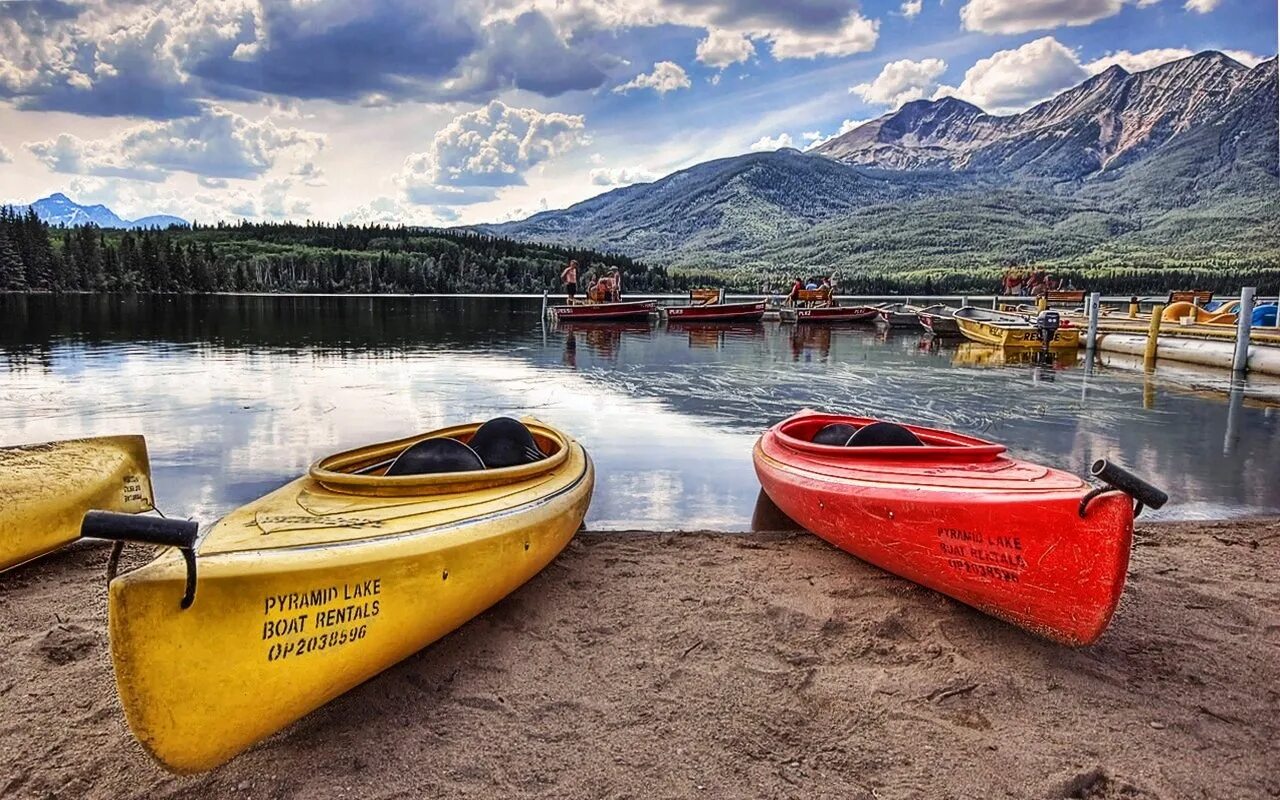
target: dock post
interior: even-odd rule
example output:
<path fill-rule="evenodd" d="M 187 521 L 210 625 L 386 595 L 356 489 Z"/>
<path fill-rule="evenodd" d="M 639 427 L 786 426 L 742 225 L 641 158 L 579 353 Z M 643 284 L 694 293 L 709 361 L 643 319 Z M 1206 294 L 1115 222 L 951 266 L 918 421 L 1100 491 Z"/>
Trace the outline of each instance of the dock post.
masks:
<path fill-rule="evenodd" d="M 970 305 L 968 296 L 963 296 L 961 299 L 961 307 L 967 307 Z"/>
<path fill-rule="evenodd" d="M 1233 371 L 1237 373 L 1244 373 L 1247 369 L 1253 312 L 1256 287 L 1245 287 L 1241 290 L 1235 350 L 1233 361 Z"/>
<path fill-rule="evenodd" d="M 1038 297 L 1037 302 L 1037 308 L 1039 311 L 1043 311 L 1047 309 L 1048 305 L 1047 294 L 1043 294 Z"/>
<path fill-rule="evenodd" d="M 1099 320 L 1100 292 L 1093 292 L 1088 297 L 1088 318 L 1087 341 L 1087 350 L 1091 353 L 1096 349 Z"/>
<path fill-rule="evenodd" d="M 1158 303 L 1153 307 L 1144 356 L 1144 367 L 1149 370 L 1154 367 L 1158 346 L 1158 337 L 1161 325 L 1161 318 L 1166 305 Z"/>
<path fill-rule="evenodd" d="M 1132 319 L 1137 317 L 1139 309 L 1139 304 L 1137 296 L 1132 296 L 1129 302 L 1128 317 Z"/>
<path fill-rule="evenodd" d="M 548 291 L 544 290 L 542 301 L 542 310 L 541 314 L 543 319 L 545 320 L 548 310 Z"/>
<path fill-rule="evenodd" d="M 991 306 L 992 310 L 999 310 L 999 295 L 992 295 L 992 302 Z"/>

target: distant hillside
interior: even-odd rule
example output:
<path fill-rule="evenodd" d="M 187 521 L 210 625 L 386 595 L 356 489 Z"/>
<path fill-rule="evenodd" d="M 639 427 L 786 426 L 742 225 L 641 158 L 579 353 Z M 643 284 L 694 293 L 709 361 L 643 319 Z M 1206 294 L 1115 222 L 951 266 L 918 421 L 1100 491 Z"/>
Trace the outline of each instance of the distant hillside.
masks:
<path fill-rule="evenodd" d="M 576 241 L 687 269 L 717 269 L 741 277 L 835 268 L 849 274 L 888 275 L 992 272 L 1010 263 L 1043 262 L 1068 270 L 1280 268 L 1280 193 L 1276 58 L 1249 69 L 1219 53 L 1207 52 L 1133 75 L 1116 66 L 1020 114 L 1000 117 L 953 98 L 913 102 L 804 154 L 793 150 L 751 154 L 704 163 L 655 181 L 612 191 L 565 209 L 480 229 L 511 237 L 552 242 Z"/>
<path fill-rule="evenodd" d="M 174 225 L 185 226 L 189 224 L 186 220 L 172 215 L 153 215 L 130 221 L 121 218 L 110 209 L 100 204 L 89 206 L 79 204 L 69 199 L 65 194 L 55 193 L 30 204 L 40 219 L 52 225 L 70 227 L 93 224 L 101 228 L 118 229 L 164 228 Z"/>

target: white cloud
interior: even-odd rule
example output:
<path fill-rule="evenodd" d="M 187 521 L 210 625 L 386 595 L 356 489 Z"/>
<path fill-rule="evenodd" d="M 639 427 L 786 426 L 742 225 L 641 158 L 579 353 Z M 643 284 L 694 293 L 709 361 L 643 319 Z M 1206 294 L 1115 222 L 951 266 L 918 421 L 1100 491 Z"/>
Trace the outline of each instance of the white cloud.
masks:
<path fill-rule="evenodd" d="M 408 225 L 426 225 L 435 223 L 427 215 L 421 206 L 407 205 L 394 198 L 386 196 L 380 196 L 353 209 L 340 217 L 343 223 L 355 225 L 365 225 L 378 224 L 391 226 Z"/>
<path fill-rule="evenodd" d="M 13 157 L 10 151 L 5 148 L 1 143 L 0 146 L 0 164 L 13 162 Z"/>
<path fill-rule="evenodd" d="M 635 77 L 630 81 L 614 88 L 613 93 L 626 93 L 633 89 L 652 89 L 658 93 L 662 94 L 683 88 L 689 88 L 691 83 L 684 69 L 676 63 L 669 61 L 656 62 L 651 73 L 643 73 Z"/>
<path fill-rule="evenodd" d="M 959 86 L 942 86 L 935 93 L 934 97 L 952 96 L 971 102 L 991 113 L 1002 114 L 1020 111 L 1064 89 L 1079 83 L 1089 75 L 1074 53 L 1052 37 L 1043 37 L 1012 50 L 1003 50 L 978 61 L 968 70 Z"/>
<path fill-rule="evenodd" d="M 611 30 L 668 25 L 702 28 L 710 35 L 717 30 L 735 31 L 753 41 L 769 42 L 772 56 L 777 59 L 808 59 L 823 56 L 845 56 L 874 49 L 878 34 L 878 21 L 864 18 L 857 3 L 850 0 L 789 0 L 785 2 L 762 2 L 758 0 L 685 0 L 678 2 L 667 0 L 491 0 L 494 4 L 488 18 L 509 18 L 532 6 L 547 15 L 565 35 L 583 30 Z"/>
<path fill-rule="evenodd" d="M 50 140 L 26 143 L 25 147 L 55 172 L 161 181 L 174 172 L 186 172 L 213 178 L 253 178 L 261 175 L 283 159 L 310 159 L 325 146 L 326 137 L 296 128 L 278 127 L 270 118 L 256 123 L 221 107 L 214 106 L 203 109 L 201 115 L 162 122 L 146 122 L 101 139 L 85 140 L 66 132 Z"/>
<path fill-rule="evenodd" d="M 582 116 L 559 113 L 543 113 L 531 108 L 514 108 L 495 100 L 483 107 L 457 116 L 435 134 L 427 150 L 409 156 L 396 179 L 410 202 L 448 206 L 493 200 L 499 188 L 525 184 L 524 174 L 527 170 L 589 141 Z"/>
<path fill-rule="evenodd" d="M 1247 67 L 1252 68 L 1265 61 L 1268 57 L 1247 51 L 1239 50 L 1223 50 L 1221 52 L 1234 60 Z"/>
<path fill-rule="evenodd" d="M 1202 14 L 1206 14 L 1214 10 L 1221 2 L 1221 0 L 1186 0 L 1184 7 L 1187 10 Z"/>
<path fill-rule="evenodd" d="M 961 10 L 962 26 L 967 30 L 997 34 L 1015 34 L 1064 26 L 1082 26 L 1117 14 L 1124 5 L 1124 0 L 969 0 Z"/>
<path fill-rule="evenodd" d="M 754 45 L 747 37 L 738 32 L 719 29 L 709 30 L 707 37 L 699 41 L 696 50 L 696 57 L 699 62 L 722 69 L 736 63 L 745 61 L 755 53 Z"/>
<path fill-rule="evenodd" d="M 921 61 L 901 60 L 887 63 L 873 81 L 852 86 L 850 91 L 860 96 L 865 102 L 891 106 L 895 108 L 907 102 L 923 98 L 937 87 L 939 77 L 948 69 L 945 61 L 935 58 L 929 58 Z"/>
<path fill-rule="evenodd" d="M 1194 52 L 1185 48 L 1158 48 L 1135 53 L 1127 50 L 1116 51 L 1083 65 L 1090 74 L 1097 74 L 1114 65 L 1118 65 L 1129 72 L 1141 72 L 1171 61 L 1177 60 L 1191 56 Z"/>
<path fill-rule="evenodd" d="M 790 148 L 795 146 L 792 137 L 787 133 L 783 133 L 775 137 L 763 136 L 759 139 L 751 144 L 749 148 L 752 151 L 772 151 L 784 148 Z"/>
<path fill-rule="evenodd" d="M 599 186 L 624 186 L 639 183 L 646 183 L 654 181 L 657 176 L 640 166 L 610 168 L 606 167 L 599 167 L 591 169 L 589 175 L 591 184 Z"/>
<path fill-rule="evenodd" d="M 869 120 L 859 120 L 845 119 L 835 133 L 824 136 L 819 134 L 809 141 L 805 149 L 811 150 L 845 134 L 866 123 Z M 809 139 L 809 134 L 805 133 L 804 138 Z"/>
<path fill-rule="evenodd" d="M 923 4 L 923 0 L 906 0 L 901 4 L 900 13 L 908 19 L 913 18 L 921 13 Z"/>

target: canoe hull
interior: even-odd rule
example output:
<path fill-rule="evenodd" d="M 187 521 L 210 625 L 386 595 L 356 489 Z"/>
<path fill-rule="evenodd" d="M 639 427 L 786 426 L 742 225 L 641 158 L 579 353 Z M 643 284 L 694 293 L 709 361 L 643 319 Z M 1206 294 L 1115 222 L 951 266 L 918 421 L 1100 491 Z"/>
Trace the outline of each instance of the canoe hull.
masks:
<path fill-rule="evenodd" d="M 8 569 L 77 540 L 83 515 L 90 509 L 137 513 L 153 509 L 153 497 L 147 448 L 143 436 L 118 436 L 71 440 L 44 444 L 0 448 L 0 479 L 5 489 L 4 500 L 0 505 L 0 570 Z"/>
<path fill-rule="evenodd" d="M 766 310 L 766 301 L 757 302 L 703 305 L 699 306 L 679 306 L 664 308 L 663 312 L 670 322 L 750 322 L 762 320 Z"/>
<path fill-rule="evenodd" d="M 579 473 L 545 492 L 545 482 L 528 489 L 527 499 L 504 497 L 502 487 L 490 488 L 489 512 L 472 518 L 438 521 L 426 512 L 414 514 L 420 503 L 443 503 L 442 499 L 384 497 L 377 512 L 364 514 L 350 496 L 324 491 L 308 476 L 230 514 L 219 525 L 232 532 L 254 526 L 263 540 L 296 532 L 298 524 L 321 530 L 330 525 L 346 539 L 296 546 L 206 552 L 202 544 L 196 600 L 188 610 L 178 610 L 185 573 L 177 554 L 169 554 L 111 583 L 109 625 L 117 687 L 131 730 L 151 755 L 173 772 L 192 773 L 210 769 L 464 624 L 534 576 L 557 556 L 579 528 L 590 501 L 595 475 L 590 460 L 577 444 L 567 467 Z M 322 515 L 313 514 L 317 502 L 331 507 Z M 353 539 L 350 526 L 363 526 Z"/>
<path fill-rule="evenodd" d="M 916 478 L 857 475 L 798 456 L 780 444 L 774 428 L 760 439 L 754 451 L 755 468 L 766 494 L 788 517 L 837 547 L 861 559 L 1049 639 L 1073 646 L 1091 644 L 1107 627 L 1123 590 L 1132 539 L 1132 508 L 1128 497 L 1116 491 L 1103 494 L 1091 503 L 1085 519 L 1077 512 L 1088 485 L 1062 473 L 1046 469 L 1045 475 L 1056 487 L 1048 490 L 989 491 L 960 478 L 953 486 L 931 485 L 928 470 Z"/>
<path fill-rule="evenodd" d="M 656 311 L 657 305 L 656 301 L 637 301 L 633 302 L 587 304 L 580 304 L 561 306 L 553 306 L 548 310 L 556 320 L 580 322 L 607 321 L 615 322 L 620 321 L 647 320 L 650 315 Z"/>
<path fill-rule="evenodd" d="M 959 326 L 954 318 L 946 315 L 921 312 L 918 316 L 919 324 L 926 330 L 936 336 L 943 337 L 952 337 L 961 335 Z"/>
<path fill-rule="evenodd" d="M 1029 348 L 1038 349 L 1043 347 L 1039 332 L 1034 326 L 1005 324 L 974 319 L 955 317 L 961 334 L 973 341 L 1005 348 Z M 1079 329 L 1075 327 L 1057 329 L 1050 344 L 1050 349 L 1079 349 Z"/>
<path fill-rule="evenodd" d="M 863 307 L 846 307 L 832 306 L 816 308 L 791 308 L 785 307 L 780 309 L 780 321 L 790 323 L 854 323 L 874 321 L 878 316 L 878 312 L 875 308 Z"/>

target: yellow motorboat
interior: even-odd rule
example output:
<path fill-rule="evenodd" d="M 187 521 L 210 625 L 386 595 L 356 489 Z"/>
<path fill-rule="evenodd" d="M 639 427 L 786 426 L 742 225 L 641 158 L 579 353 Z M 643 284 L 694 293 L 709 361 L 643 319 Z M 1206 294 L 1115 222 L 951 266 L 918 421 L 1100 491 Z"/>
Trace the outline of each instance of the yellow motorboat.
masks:
<path fill-rule="evenodd" d="M 1005 348 L 1043 348 L 1042 330 L 1032 319 L 1024 315 L 1005 313 L 966 306 L 956 310 L 953 315 L 963 335 L 973 341 Z M 1079 347 L 1080 332 L 1078 327 L 1072 325 L 1054 329 L 1048 345 L 1049 349 L 1075 349 Z"/>
<path fill-rule="evenodd" d="M 148 565 L 110 581 L 109 631 L 118 691 L 130 728 L 151 756 L 176 773 L 213 769 L 245 749 L 464 624 L 534 576 L 557 556 L 580 527 L 592 495 L 595 471 L 585 450 L 564 432 L 530 419 L 521 426 L 536 448 L 526 459 L 500 461 L 481 451 L 480 440 L 499 419 L 482 425 L 468 424 L 320 458 L 305 476 L 229 514 L 199 538 L 176 522 L 168 534 L 128 527 L 129 518 L 94 514 L 86 518 L 85 531 L 122 540 L 176 545 Z M 427 464 L 428 475 L 400 465 L 420 450 L 452 443 L 453 451 L 475 451 L 476 463 Z"/>
<path fill-rule="evenodd" d="M 76 541 L 80 531 L 80 522 L 87 510 L 95 508 L 134 513 L 152 510 L 153 502 L 149 460 L 143 436 L 118 436 L 79 439 L 0 448 L 0 570 L 7 569 Z"/>
<path fill-rule="evenodd" d="M 1206 310 L 1190 302 L 1176 302 L 1168 305 L 1164 310 L 1160 319 L 1164 322 L 1171 322 L 1180 323 L 1186 320 L 1195 324 L 1224 325 L 1233 326 L 1237 324 L 1240 300 L 1233 300 L 1227 302 L 1211 311 Z"/>

